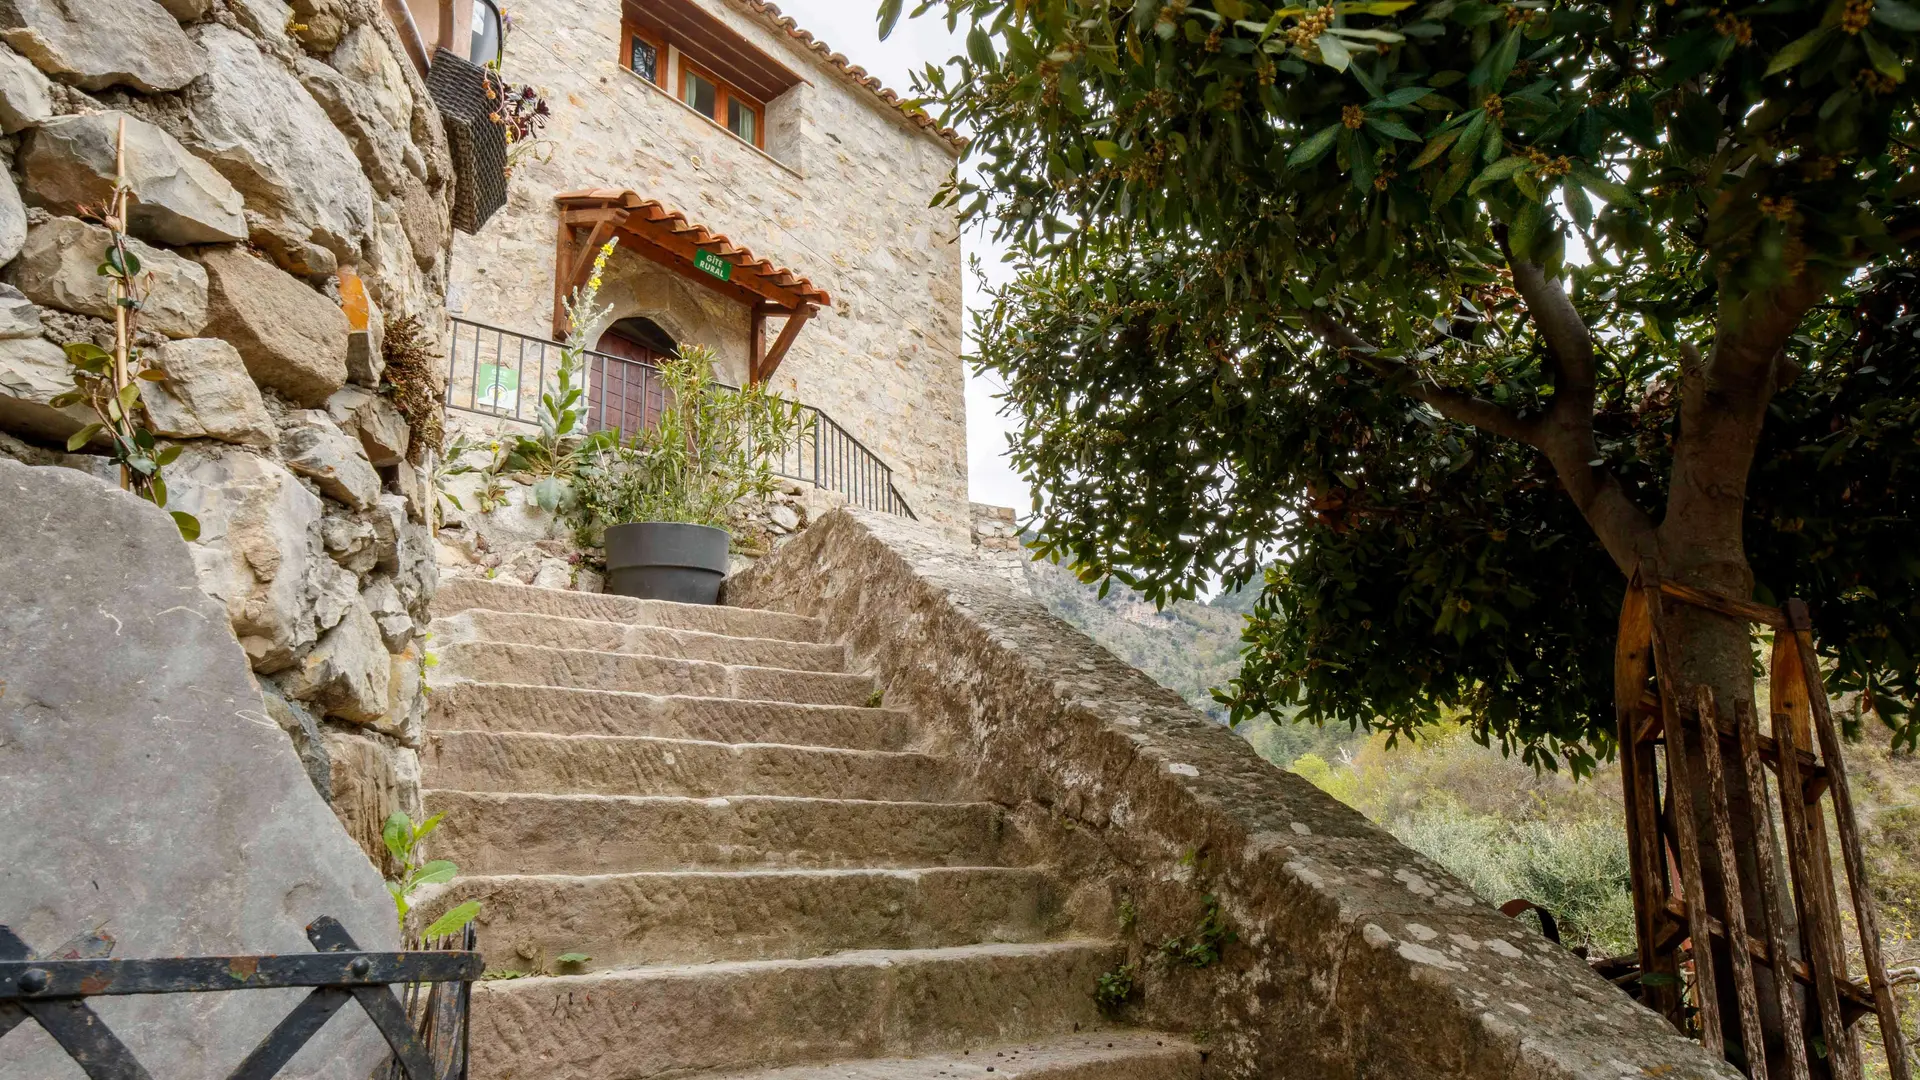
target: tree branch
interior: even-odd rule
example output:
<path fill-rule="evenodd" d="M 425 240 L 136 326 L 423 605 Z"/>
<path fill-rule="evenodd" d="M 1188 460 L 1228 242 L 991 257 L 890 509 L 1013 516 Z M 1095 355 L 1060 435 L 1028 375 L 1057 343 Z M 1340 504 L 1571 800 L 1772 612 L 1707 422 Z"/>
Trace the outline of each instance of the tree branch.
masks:
<path fill-rule="evenodd" d="M 1381 376 L 1405 380 L 1404 393 L 1427 404 L 1448 418 L 1538 448 L 1540 422 L 1522 418 L 1495 403 L 1468 392 L 1431 382 L 1403 363 L 1382 357 L 1377 348 L 1345 326 L 1320 313 L 1313 313 L 1307 319 L 1308 327 L 1326 343 L 1338 349 L 1356 354 L 1361 362 Z"/>
<path fill-rule="evenodd" d="M 1560 407 L 1565 401 L 1568 413 L 1576 412 L 1590 419 L 1594 402 L 1596 381 L 1593 338 L 1564 289 L 1546 275 L 1545 269 L 1540 264 L 1509 261 L 1516 290 L 1525 302 L 1527 313 L 1544 340 L 1556 370 L 1555 406 Z"/>

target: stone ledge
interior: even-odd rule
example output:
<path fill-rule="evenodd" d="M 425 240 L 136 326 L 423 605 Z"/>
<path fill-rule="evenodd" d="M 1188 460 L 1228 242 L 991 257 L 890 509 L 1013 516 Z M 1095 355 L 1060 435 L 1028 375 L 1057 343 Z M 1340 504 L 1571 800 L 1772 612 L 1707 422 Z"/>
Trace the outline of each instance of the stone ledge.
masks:
<path fill-rule="evenodd" d="M 983 796 L 1013 807 L 1069 881 L 1110 897 L 1119 931 L 1133 937 L 1140 990 L 1125 1018 L 1173 1030 L 1211 1033 L 1211 1062 L 1216 1076 L 1419 1077 L 1612 1080 L 1643 1075 L 1688 1080 L 1739 1075 L 1588 970 L 1584 962 L 1504 916 L 1443 870 L 1306 782 L 1263 761 L 1250 747 L 996 578 L 986 564 L 924 527 L 884 515 L 850 509 L 829 515 L 776 554 L 728 582 L 727 603 L 817 616 L 886 687 L 889 705 L 908 705 L 945 740 Z M 1237 935 L 1216 964 L 1196 969 L 1156 959 L 1148 944 L 1193 928 L 1205 892 Z"/>

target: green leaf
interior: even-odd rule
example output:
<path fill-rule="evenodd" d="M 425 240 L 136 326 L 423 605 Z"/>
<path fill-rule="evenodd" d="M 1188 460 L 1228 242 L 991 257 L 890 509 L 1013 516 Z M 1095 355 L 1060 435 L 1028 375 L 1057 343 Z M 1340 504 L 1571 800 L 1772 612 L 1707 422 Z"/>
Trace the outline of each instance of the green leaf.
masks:
<path fill-rule="evenodd" d="M 1403 108 L 1427 97 L 1433 93 L 1429 87 L 1415 85 L 1401 88 L 1371 102 L 1366 107 L 1371 110 L 1376 109 L 1389 110 Z"/>
<path fill-rule="evenodd" d="M 1094 140 L 1091 145 L 1094 151 L 1101 157 L 1107 160 L 1114 160 L 1120 155 L 1121 149 L 1117 143 L 1107 140 Z"/>
<path fill-rule="evenodd" d="M 171 464 L 180 457 L 184 450 L 184 446 L 180 444 L 173 444 L 159 451 L 155 457 L 156 464 L 162 468 Z"/>
<path fill-rule="evenodd" d="M 902 14 L 903 0 L 882 0 L 878 15 L 878 38 L 885 41 L 894 30 Z"/>
<path fill-rule="evenodd" d="M 991 68 L 997 65 L 997 58 L 990 37 L 983 27 L 976 25 L 968 34 L 966 40 L 967 51 L 974 63 L 983 68 Z"/>
<path fill-rule="evenodd" d="M 415 827 L 413 835 L 413 843 L 416 845 L 434 832 L 441 824 L 445 817 L 444 812 L 431 816 L 424 822 Z"/>
<path fill-rule="evenodd" d="M 1351 63 L 1351 53 L 1346 44 L 1338 38 L 1323 32 L 1315 41 L 1320 55 L 1321 62 L 1337 71 L 1346 71 Z"/>
<path fill-rule="evenodd" d="M 1875 0 L 1872 10 L 1872 19 L 1897 30 L 1911 33 L 1920 31 L 1920 9 L 1903 0 Z"/>
<path fill-rule="evenodd" d="M 1326 154 L 1333 145 L 1344 125 L 1337 122 L 1324 128 L 1296 147 L 1287 158 L 1287 165 L 1296 168 L 1311 164 Z"/>
<path fill-rule="evenodd" d="M 1490 184 L 1512 177 L 1530 164 L 1530 159 L 1515 155 L 1502 158 L 1487 167 L 1473 180 L 1468 189 L 1470 194 L 1476 194 Z"/>
<path fill-rule="evenodd" d="M 1412 163 L 1411 168 L 1417 169 L 1422 168 L 1436 160 L 1450 146 L 1462 136 L 1462 129 L 1454 128 L 1442 132 L 1429 141 L 1421 153 Z"/>
<path fill-rule="evenodd" d="M 555 964 L 560 965 L 576 965 L 588 963 L 592 960 L 591 956 L 583 953 L 575 952 L 568 952 L 555 958 Z"/>
<path fill-rule="evenodd" d="M 1899 57 L 1879 41 L 1869 32 L 1863 32 L 1859 36 L 1870 62 L 1876 71 L 1898 83 L 1904 82 L 1906 75 L 1904 66 Z"/>
<path fill-rule="evenodd" d="M 1394 32 L 1374 29 L 1355 29 L 1337 26 L 1328 28 L 1327 32 L 1351 39 L 1389 43 L 1397 43 L 1405 40 L 1403 35 Z"/>
<path fill-rule="evenodd" d="M 383 825 L 382 838 L 388 851 L 395 861 L 405 865 L 414 842 L 414 828 L 411 818 L 403 812 L 396 812 L 387 818 Z"/>
<path fill-rule="evenodd" d="M 1414 142 L 1420 141 L 1420 137 L 1402 122 L 1391 117 L 1378 117 L 1368 116 L 1365 121 L 1368 127 L 1391 138 Z"/>
<path fill-rule="evenodd" d="M 412 876 L 411 883 L 416 886 L 444 883 L 453 879 L 458 871 L 457 864 L 447 860 L 434 860 L 423 865 Z"/>
<path fill-rule="evenodd" d="M 422 933 L 423 938 L 431 939 L 449 936 L 465 928 L 479 913 L 481 906 L 478 901 L 468 901 L 449 910 L 427 927 Z"/>
<path fill-rule="evenodd" d="M 92 438 L 103 430 L 106 425 L 99 423 L 94 423 L 86 425 L 67 439 L 66 447 L 69 452 L 76 452 L 86 445 Z"/>
<path fill-rule="evenodd" d="M 1774 55 L 1765 73 L 1767 77 L 1787 71 L 1808 59 L 1838 28 L 1825 25 L 1790 43 Z"/>
<path fill-rule="evenodd" d="M 181 511 L 169 511 L 183 540 L 190 542 L 196 541 L 201 536 L 201 526 L 198 520 L 194 515 Z"/>

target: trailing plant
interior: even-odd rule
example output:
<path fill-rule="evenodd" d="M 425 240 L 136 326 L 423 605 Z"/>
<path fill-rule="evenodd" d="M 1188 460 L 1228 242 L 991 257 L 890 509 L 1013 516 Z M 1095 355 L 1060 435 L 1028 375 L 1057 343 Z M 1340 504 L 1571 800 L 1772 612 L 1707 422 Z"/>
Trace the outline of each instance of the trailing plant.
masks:
<path fill-rule="evenodd" d="M 1202 916 L 1191 934 L 1165 940 L 1160 947 L 1161 954 L 1188 967 L 1203 968 L 1218 962 L 1221 958 L 1225 947 L 1237 940 L 1237 933 L 1229 927 L 1221 916 L 1218 898 L 1211 893 L 1202 897 Z"/>
<path fill-rule="evenodd" d="M 405 812 L 395 812 L 386 819 L 382 832 L 383 842 L 398 867 L 398 878 L 386 881 L 386 886 L 396 905 L 397 918 L 404 933 L 412 895 L 422 886 L 450 882 L 458 872 L 456 864 L 447 860 L 420 861 L 422 841 L 438 828 L 445 815 L 437 814 L 418 824 Z M 448 936 L 461 930 L 480 912 L 481 904 L 476 901 L 468 901 L 448 910 L 420 933 L 423 940 Z"/>
<path fill-rule="evenodd" d="M 552 142 L 540 137 L 551 117 L 551 108 L 542 94 L 530 84 L 513 84 L 496 79 L 489 89 L 489 95 L 498 95 L 499 105 L 491 115 L 491 119 L 502 126 L 507 143 L 506 174 L 509 178 L 520 162 L 545 150 L 550 151 Z"/>
<path fill-rule="evenodd" d="M 672 522 L 727 527 L 738 505 L 770 496 L 780 485 L 772 463 L 805 436 L 812 422 L 798 403 L 760 385 L 734 389 L 713 379 L 714 352 L 703 346 L 688 346 L 659 365 L 667 405 L 653 424 L 610 451 L 584 479 L 574 521 L 582 546 L 598 546 L 608 526 L 641 521 Z"/>
<path fill-rule="evenodd" d="M 1137 988 L 1136 975 L 1136 965 L 1125 964 L 1098 976 L 1094 993 L 1095 1003 L 1103 1013 L 1110 1015 L 1117 1012 L 1135 993 Z"/>
<path fill-rule="evenodd" d="M 619 432 L 610 429 L 585 434 L 581 430 L 585 417 L 582 363 L 584 353 L 605 323 L 609 310 L 596 304 L 605 268 L 618 241 L 609 240 L 596 255 L 589 282 L 576 288 L 564 303 L 570 331 L 562 347 L 554 389 L 542 393 L 537 419 L 539 434 L 516 436 L 509 445 L 505 466 L 508 471 L 532 473 L 536 478 L 533 488 L 536 503 L 544 510 L 556 512 L 572 507 L 576 479 L 596 458 L 619 443 Z"/>
<path fill-rule="evenodd" d="M 64 345 L 76 389 L 54 397 L 50 403 L 55 409 L 85 404 L 98 418 L 70 436 L 66 448 L 75 452 L 101 436 L 108 440 L 111 459 L 120 466 L 121 486 L 164 509 L 169 501 L 163 470 L 181 453 L 181 446 L 159 446 L 142 403 L 142 383 L 163 381 L 167 376 L 161 367 L 148 364 L 133 342 L 137 317 L 153 280 L 151 273 L 144 273 L 137 255 L 130 250 L 125 230 L 130 189 L 126 181 L 125 121 L 123 117 L 117 134 L 115 187 L 104 210 L 86 215 L 103 222 L 111 237 L 97 275 L 108 278 L 114 314 L 114 348 L 110 352 L 87 341 Z M 200 536 L 200 524 L 193 515 L 180 511 L 169 511 L 182 537 L 190 542 Z"/>
<path fill-rule="evenodd" d="M 411 433 L 408 456 L 415 465 L 425 461 L 427 452 L 441 453 L 444 445 L 444 407 L 437 381 L 439 355 L 433 349 L 418 315 L 408 315 L 387 325 L 382 349 L 385 366 L 385 379 L 395 406 L 407 423 Z"/>

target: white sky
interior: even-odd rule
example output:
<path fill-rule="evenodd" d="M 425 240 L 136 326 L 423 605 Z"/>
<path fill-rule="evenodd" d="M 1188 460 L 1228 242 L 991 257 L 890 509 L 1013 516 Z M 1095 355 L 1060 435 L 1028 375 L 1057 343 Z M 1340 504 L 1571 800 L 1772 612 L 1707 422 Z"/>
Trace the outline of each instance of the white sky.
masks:
<path fill-rule="evenodd" d="M 929 63 L 940 64 L 965 50 L 961 35 L 948 35 L 944 19 L 933 16 L 903 20 L 888 40 L 879 41 L 876 22 L 877 0 L 777 0 L 782 11 L 821 40 L 883 81 L 887 86 L 906 97 L 912 94 L 911 74 Z M 994 396 L 1002 389 L 996 380 L 968 372 L 966 397 L 971 498 L 975 501 L 1014 508 L 1024 516 L 1032 505 L 1027 485 L 1015 474 L 1005 459 L 1006 438 L 1011 425 L 998 414 L 1001 404 Z M 962 238 L 965 259 L 978 255 L 990 275 L 999 276 L 999 253 L 972 233 Z M 966 283 L 966 303 L 969 313 L 980 304 L 979 289 L 969 272 Z"/>

